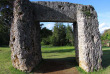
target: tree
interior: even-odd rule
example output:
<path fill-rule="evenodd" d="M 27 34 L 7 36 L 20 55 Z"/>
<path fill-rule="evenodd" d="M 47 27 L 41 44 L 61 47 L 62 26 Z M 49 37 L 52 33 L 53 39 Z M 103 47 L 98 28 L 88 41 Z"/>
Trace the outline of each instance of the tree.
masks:
<path fill-rule="evenodd" d="M 52 30 L 50 30 L 45 27 L 41 29 L 41 38 L 46 38 L 51 35 L 52 35 Z"/>
<path fill-rule="evenodd" d="M 14 0 L 0 0 L 0 20 L 4 26 L 5 25 L 10 26 L 11 25 L 11 21 L 13 17 L 13 4 Z M 1 23 L 0 22 L 0 24 L 1 24 Z"/>
<path fill-rule="evenodd" d="M 105 30 L 101 37 L 101 40 L 110 40 L 110 29 L 106 30 Z"/>
<path fill-rule="evenodd" d="M 9 33 L 12 17 L 13 19 L 13 1 L 15 0 L 0 0 L 0 46 L 3 45 L 8 45 L 9 43 Z"/>
<path fill-rule="evenodd" d="M 101 36 L 102 45 L 105 46 L 107 46 L 107 42 L 108 44 L 110 41 L 110 29 L 106 30 L 105 30 L 103 34 Z"/>
<path fill-rule="evenodd" d="M 9 43 L 9 28 L 7 26 L 3 25 L 0 24 L 0 46 L 4 45 L 8 45 Z"/>
<path fill-rule="evenodd" d="M 51 42 L 52 30 L 50 30 L 45 27 L 41 29 L 41 44 L 44 45 L 49 45 Z"/>
<path fill-rule="evenodd" d="M 60 43 L 61 47 L 62 46 L 66 45 L 66 29 L 65 25 L 62 24 L 64 23 L 59 23 L 59 37 L 60 41 L 59 39 Z"/>
<path fill-rule="evenodd" d="M 59 33 L 58 35 L 59 31 L 58 24 L 57 21 L 54 26 L 52 37 L 52 41 L 51 39 L 52 45 L 56 46 L 59 45 Z"/>
<path fill-rule="evenodd" d="M 74 37 L 73 30 L 71 26 L 69 26 L 69 23 L 66 28 L 66 37 L 68 45 L 74 45 Z"/>
<path fill-rule="evenodd" d="M 62 24 L 64 23 L 60 23 L 56 22 L 54 28 L 52 38 L 52 44 L 55 46 L 61 46 L 66 45 L 66 29 L 65 25 Z"/>

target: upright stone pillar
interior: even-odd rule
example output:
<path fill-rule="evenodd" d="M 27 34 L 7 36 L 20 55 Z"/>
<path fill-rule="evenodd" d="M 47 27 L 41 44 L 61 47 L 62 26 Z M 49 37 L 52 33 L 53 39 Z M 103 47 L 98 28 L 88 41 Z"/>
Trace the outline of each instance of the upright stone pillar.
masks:
<path fill-rule="evenodd" d="M 101 58 L 102 54 L 101 43 L 100 39 L 100 35 L 98 27 L 99 26 L 97 18 L 97 16 L 96 12 L 92 6 L 85 6 L 79 5 L 77 8 L 77 30 L 78 34 L 77 32 L 78 37 L 77 35 L 78 39 L 78 43 L 77 41 L 78 45 L 75 47 L 77 47 L 76 52 L 77 55 L 76 56 L 78 60 L 79 64 L 79 66 L 83 69 L 88 72 L 90 72 L 94 70 L 97 70 L 101 68 L 101 64 L 102 60 Z"/>
<path fill-rule="evenodd" d="M 29 72 L 39 63 L 42 58 L 41 53 L 40 38 L 40 26 L 39 22 L 36 22 L 37 23 L 35 24 L 34 24 L 35 22 L 32 20 L 34 20 L 33 15 L 34 17 L 33 12 L 33 7 L 30 6 L 32 6 L 30 2 L 27 0 L 15 0 L 14 5 L 14 13 L 13 11 L 14 15 L 13 22 L 11 26 L 10 36 L 10 40 L 11 54 L 12 63 L 14 67 L 20 70 L 25 71 L 29 71 Z"/>

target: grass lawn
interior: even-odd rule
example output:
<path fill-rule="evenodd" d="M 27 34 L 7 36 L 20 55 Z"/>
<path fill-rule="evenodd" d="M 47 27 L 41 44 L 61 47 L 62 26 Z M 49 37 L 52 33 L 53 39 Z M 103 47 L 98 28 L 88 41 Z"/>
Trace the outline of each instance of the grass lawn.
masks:
<path fill-rule="evenodd" d="M 70 58 L 75 57 L 75 52 L 74 47 L 70 46 L 66 46 L 56 47 L 42 46 L 42 53 L 43 59 L 61 59 L 65 60 L 63 59 L 67 60 L 72 59 Z M 10 59 L 11 55 L 10 57 L 11 52 L 9 47 L 0 47 L 0 74 L 25 74 L 25 73 L 15 69 L 14 67 L 13 69 L 11 62 L 11 57 Z M 88 74 L 110 74 L 110 48 L 108 47 L 103 47 L 103 58 L 102 56 L 103 60 L 102 65 L 103 65 L 103 69 L 96 72 L 95 71 Z M 77 66 L 76 66 L 78 70 L 81 74 L 86 74 L 86 72 L 85 72 L 80 68 Z"/>

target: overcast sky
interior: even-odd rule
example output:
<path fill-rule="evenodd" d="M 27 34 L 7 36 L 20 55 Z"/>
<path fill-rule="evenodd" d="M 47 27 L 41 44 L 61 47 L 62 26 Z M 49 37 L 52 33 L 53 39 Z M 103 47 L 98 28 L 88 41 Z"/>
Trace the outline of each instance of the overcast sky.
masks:
<path fill-rule="evenodd" d="M 99 29 L 102 34 L 104 30 L 109 29 L 110 29 L 110 0 L 29 0 L 32 1 L 57 1 L 68 2 L 81 4 L 86 5 L 90 5 L 94 6 L 94 7 L 98 14 L 99 25 Z M 43 22 L 45 27 L 49 28 L 47 29 L 52 29 L 53 25 L 54 27 L 54 22 L 49 22 L 47 23 Z"/>

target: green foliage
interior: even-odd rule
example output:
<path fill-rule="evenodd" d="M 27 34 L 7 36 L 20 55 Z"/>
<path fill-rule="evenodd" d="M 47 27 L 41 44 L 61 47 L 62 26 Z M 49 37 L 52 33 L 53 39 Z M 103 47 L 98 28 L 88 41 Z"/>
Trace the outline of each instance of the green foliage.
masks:
<path fill-rule="evenodd" d="M 87 11 L 84 11 L 84 14 L 87 16 L 91 16 L 91 14 L 89 10 L 85 10 Z"/>
<path fill-rule="evenodd" d="M 3 45 L 8 45 L 9 43 L 9 33 L 12 17 L 13 19 L 13 1 L 15 0 L 0 0 L 0 46 Z"/>
<path fill-rule="evenodd" d="M 105 30 L 103 34 L 101 36 L 102 45 L 105 46 L 107 46 L 107 42 L 108 44 L 110 41 L 110 29 L 106 30 Z"/>
<path fill-rule="evenodd" d="M 4 25 L 0 24 L 0 46 L 4 45 L 8 45 L 9 43 L 9 37 L 10 39 L 9 34 L 9 27 L 8 27 Z"/>
<path fill-rule="evenodd" d="M 2 21 L 3 26 L 4 25 L 10 26 L 11 25 L 11 21 L 13 17 L 13 1 L 15 0 L 0 0 L 0 22 L 1 20 L 0 25 Z"/>
<path fill-rule="evenodd" d="M 69 27 L 69 23 L 67 27 L 64 25 L 62 24 L 64 23 L 60 23 L 56 22 L 53 29 L 53 32 L 50 30 L 46 28 L 45 27 L 41 29 L 41 44 L 43 45 L 47 45 L 52 44 L 54 46 L 59 46 L 70 45 L 74 45 L 74 37 L 72 36 L 74 36 L 72 27 L 70 25 Z"/>
<path fill-rule="evenodd" d="M 45 27 L 41 29 L 41 38 L 47 38 L 47 37 L 52 35 L 52 30 L 50 30 Z"/>
<path fill-rule="evenodd" d="M 54 27 L 52 38 L 52 44 L 55 46 L 62 46 L 66 45 L 66 29 L 65 25 L 62 24 L 64 23 L 56 23 Z"/>
<path fill-rule="evenodd" d="M 42 38 L 41 45 L 50 45 L 51 44 L 51 40 L 52 36 L 48 36 L 47 38 Z"/>
<path fill-rule="evenodd" d="M 52 31 L 48 29 L 45 27 L 41 29 L 41 45 L 49 45 L 51 42 Z"/>
<path fill-rule="evenodd" d="M 106 30 L 105 30 L 101 37 L 102 40 L 110 40 L 110 29 Z"/>
<path fill-rule="evenodd" d="M 68 26 L 66 28 L 66 33 L 67 45 L 74 45 L 74 35 L 71 25 L 70 27 L 68 23 Z"/>

